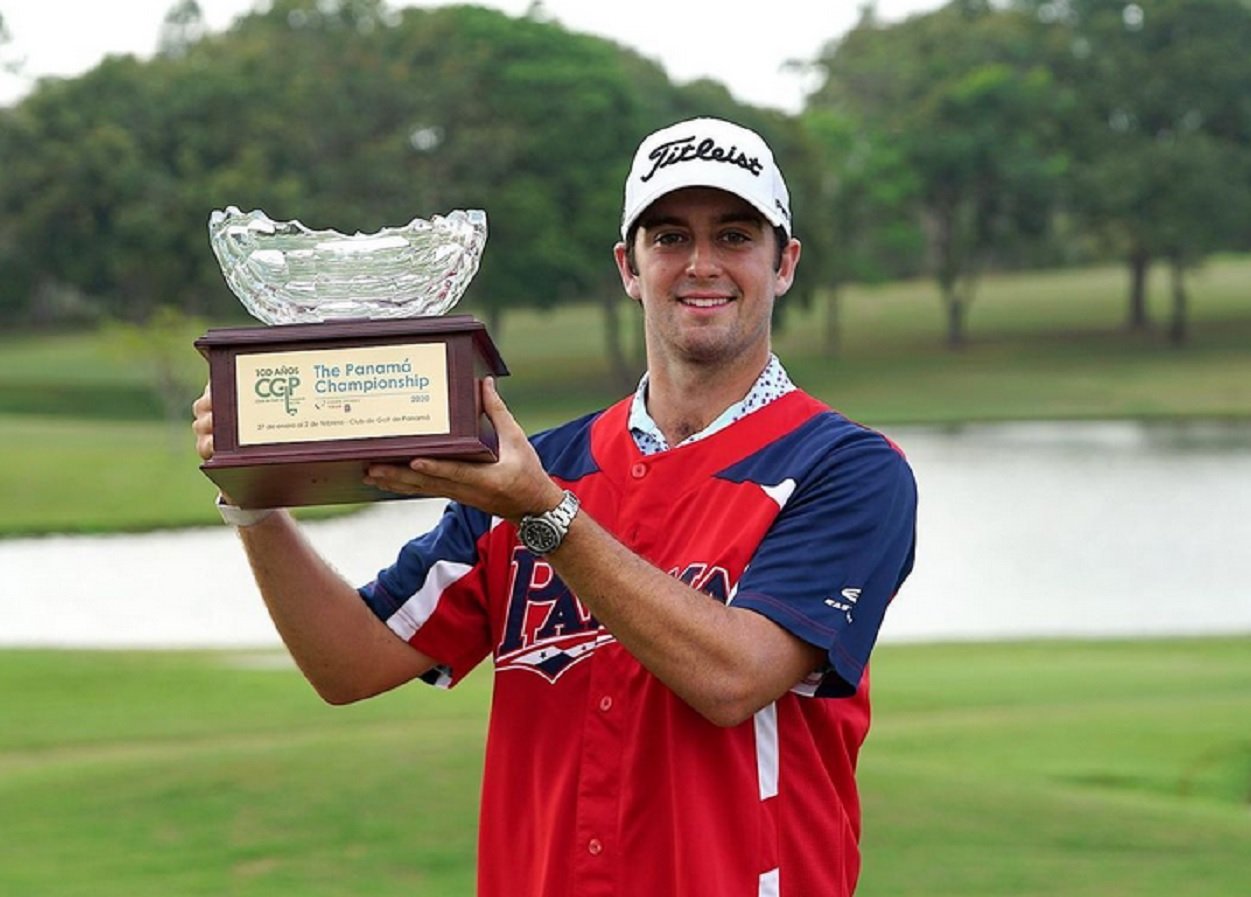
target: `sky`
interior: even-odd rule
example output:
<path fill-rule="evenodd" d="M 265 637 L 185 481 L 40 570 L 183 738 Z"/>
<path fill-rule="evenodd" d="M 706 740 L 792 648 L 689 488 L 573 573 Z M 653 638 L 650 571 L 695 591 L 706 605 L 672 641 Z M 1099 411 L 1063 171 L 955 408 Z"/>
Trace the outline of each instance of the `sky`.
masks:
<path fill-rule="evenodd" d="M 812 83 L 786 63 L 813 59 L 826 42 L 840 35 L 855 23 L 862 0 L 771 0 L 750 4 L 735 0 L 542 0 L 548 15 L 572 30 L 609 37 L 662 64 L 673 80 L 684 82 L 707 76 L 725 84 L 740 102 L 797 112 Z M 24 78 L 0 73 L 0 106 L 19 100 L 37 76 L 71 77 L 90 69 L 110 53 L 149 57 L 155 49 L 160 23 L 175 0 L 125 0 L 124 4 L 99 0 L 0 0 L 0 12 L 12 39 L 1 59 L 22 61 Z M 265 0 L 198 0 L 210 29 L 218 32 Z M 891 21 L 941 6 L 941 0 L 877 0 L 880 18 Z M 479 5 L 493 7 L 514 16 L 524 14 L 532 0 L 480 0 Z M 442 2 L 391 2 L 390 6 L 438 6 Z"/>

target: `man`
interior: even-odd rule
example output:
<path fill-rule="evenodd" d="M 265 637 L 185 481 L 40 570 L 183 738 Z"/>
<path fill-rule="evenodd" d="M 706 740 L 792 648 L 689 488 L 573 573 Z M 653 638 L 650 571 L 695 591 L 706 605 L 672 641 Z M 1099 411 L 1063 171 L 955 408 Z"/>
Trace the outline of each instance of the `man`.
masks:
<path fill-rule="evenodd" d="M 648 369 L 634 397 L 528 441 L 489 382 L 483 400 L 500 437 L 500 460 L 487 464 L 417 459 L 407 467 L 373 465 L 366 479 L 395 492 L 452 499 L 438 528 L 403 547 L 395 564 L 357 592 L 310 550 L 288 514 L 223 509 L 239 530 L 262 593 L 284 641 L 319 694 L 334 703 L 363 699 L 416 678 L 451 687 L 489 654 L 496 669 L 483 789 L 479 854 L 479 895 L 513 897 L 847 895 L 856 887 L 860 817 L 853 770 L 869 721 L 866 664 L 887 604 L 912 567 L 916 495 L 911 471 L 896 448 L 881 436 L 845 419 L 792 385 L 769 346 L 773 301 L 789 289 L 802 250 L 792 235 L 788 192 L 768 146 L 754 133 L 727 122 L 697 118 L 650 135 L 638 150 L 626 184 L 622 237 L 614 252 L 625 290 L 643 308 Z M 211 456 L 211 403 L 207 392 L 196 404 L 200 453 Z"/>

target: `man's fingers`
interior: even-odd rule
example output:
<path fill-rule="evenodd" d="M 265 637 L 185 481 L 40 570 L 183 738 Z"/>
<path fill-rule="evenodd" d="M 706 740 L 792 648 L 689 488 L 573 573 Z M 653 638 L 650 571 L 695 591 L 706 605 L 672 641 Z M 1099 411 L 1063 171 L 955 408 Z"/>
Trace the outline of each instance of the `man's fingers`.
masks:
<path fill-rule="evenodd" d="M 409 465 L 409 469 L 419 476 L 429 480 L 449 482 L 464 482 L 467 478 L 472 477 L 474 465 L 468 462 L 422 458 L 418 457 L 412 460 Z"/>
<path fill-rule="evenodd" d="M 502 439 L 506 438 L 513 439 L 519 438 L 525 439 L 524 432 L 513 416 L 500 395 L 496 386 L 495 378 L 488 377 L 483 379 L 483 408 L 495 429 Z"/>
<path fill-rule="evenodd" d="M 212 406 L 211 393 L 211 386 L 207 384 L 202 394 L 194 400 L 192 408 L 193 415 L 198 416 L 205 412 L 210 411 Z"/>
<path fill-rule="evenodd" d="M 488 409 L 504 407 L 504 403 L 498 391 L 494 377 L 485 377 L 483 381 L 483 390 L 484 404 Z"/>
<path fill-rule="evenodd" d="M 492 463 L 441 458 L 415 458 L 405 467 L 382 464 L 369 465 L 365 473 L 365 482 L 382 489 L 406 495 L 432 495 L 450 499 L 509 520 L 545 503 L 553 483 L 545 474 L 523 431 L 499 395 L 492 378 L 485 378 L 482 387 L 482 408 L 491 420 L 499 436 L 500 448 L 498 460 Z"/>
<path fill-rule="evenodd" d="M 214 452 L 213 435 L 213 422 L 211 392 L 210 386 L 206 384 L 204 391 L 193 403 L 192 408 L 194 419 L 192 425 L 193 432 L 196 436 L 196 447 L 198 455 L 205 461 L 211 460 Z"/>
<path fill-rule="evenodd" d="M 442 494 L 433 487 L 436 479 L 401 466 L 386 464 L 372 464 L 365 471 L 365 481 L 369 484 L 385 490 L 405 494 Z"/>
<path fill-rule="evenodd" d="M 197 435 L 196 444 L 197 453 L 203 461 L 207 461 L 211 459 L 214 453 L 214 442 L 210 423 L 208 428 L 202 431 L 198 426 L 194 429 Z"/>

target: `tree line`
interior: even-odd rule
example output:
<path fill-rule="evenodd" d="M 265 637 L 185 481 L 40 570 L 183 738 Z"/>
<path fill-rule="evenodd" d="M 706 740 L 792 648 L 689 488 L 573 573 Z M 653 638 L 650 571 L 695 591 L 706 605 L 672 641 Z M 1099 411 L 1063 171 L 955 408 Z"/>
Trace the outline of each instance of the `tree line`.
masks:
<path fill-rule="evenodd" d="M 1243 0 L 1017 0 L 1003 5 L 981 0 L 956 0 L 930 14 L 883 27 L 868 7 L 857 27 L 821 55 L 826 78 L 806 112 L 838 118 L 897 187 L 890 197 L 904 202 L 861 211 L 871 228 L 898 211 L 922 228 L 926 270 L 934 276 L 947 311 L 949 343 L 959 344 L 978 275 L 991 268 L 1119 257 L 1130 272 L 1126 323 L 1132 330 L 1147 327 L 1145 288 L 1148 267 L 1158 261 L 1170 269 L 1173 298 L 1168 332 L 1176 343 L 1187 337 L 1186 273 L 1217 249 L 1245 249 L 1251 242 L 1251 54 L 1251 5 Z"/>
<path fill-rule="evenodd" d="M 155 58 L 111 57 L 79 78 L 42 81 L 22 102 L 0 111 L 0 322 L 30 326 L 100 316 L 141 322 L 166 305 L 215 319 L 240 313 L 207 246 L 207 214 L 228 204 L 352 233 L 456 208 L 486 208 L 492 236 L 467 302 L 498 330 L 508 309 L 594 300 L 603 308 L 608 357 L 621 372 L 628 369 L 616 274 L 607 254 L 616 236 L 625 166 L 642 133 L 698 113 L 738 119 L 771 140 L 795 195 L 796 230 L 805 243 L 798 301 L 834 296 L 845 283 L 932 275 L 947 313 L 949 343 L 961 344 L 978 277 L 986 271 L 1117 258 L 1127 266 L 1127 325 L 1146 328 L 1145 273 L 1157 262 L 1171 271 L 1173 306 L 1168 332 L 1180 343 L 1186 336 L 1186 273 L 1213 251 L 1251 247 L 1251 2 L 1247 0 L 959 0 L 902 22 L 883 23 L 867 3 L 857 25 L 810 62 L 821 83 L 797 116 L 743 105 L 715 81 L 673 84 L 659 65 L 612 41 L 574 32 L 546 19 L 539 4 L 521 18 L 473 6 L 391 9 L 381 0 L 277 0 L 219 33 L 208 32 L 196 0 L 177 0 L 165 18 Z"/>

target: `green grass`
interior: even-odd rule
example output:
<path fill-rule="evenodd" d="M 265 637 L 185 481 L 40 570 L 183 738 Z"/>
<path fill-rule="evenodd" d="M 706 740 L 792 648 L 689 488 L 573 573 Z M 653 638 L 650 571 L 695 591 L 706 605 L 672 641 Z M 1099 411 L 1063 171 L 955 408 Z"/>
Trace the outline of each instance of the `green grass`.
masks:
<path fill-rule="evenodd" d="M 7 497 L 3 513 L 7 532 L 138 530 L 163 526 L 207 522 L 199 506 L 211 505 L 217 490 L 200 474 L 189 427 L 154 421 L 118 421 L 10 415 L 0 417 L 0 491 Z"/>
<path fill-rule="evenodd" d="M 201 472 L 188 422 L 140 420 L 126 421 L 26 415 L 0 415 L 0 513 L 0 535 L 14 536 L 52 532 L 90 533 L 151 530 L 156 528 L 213 524 L 219 522 L 213 504 L 217 489 Z M 333 509 L 312 508 L 299 511 L 302 517 L 318 517 L 337 512 Z"/>
<path fill-rule="evenodd" d="M 1193 335 L 1186 348 L 1172 348 L 1160 326 L 1142 335 L 1123 332 L 1125 274 L 1117 267 L 987 277 L 969 313 L 969 345 L 956 353 L 945 348 L 942 308 L 929 281 L 847 288 L 841 299 L 842 338 L 836 355 L 824 350 L 825 307 L 788 307 L 775 344 L 797 383 L 853 417 L 871 424 L 1073 418 L 1251 417 L 1251 256 L 1217 258 L 1191 277 Z M 212 488 L 198 470 L 189 432 L 189 405 L 200 387 L 189 385 L 179 407 L 188 410 L 166 425 L 142 361 L 121 356 L 115 338 L 77 334 L 0 336 L 0 494 L 15 497 L 0 504 L 0 535 L 142 528 L 213 523 Z M 546 313 L 518 312 L 507 316 L 497 341 L 513 372 L 500 387 L 524 427 L 534 431 L 605 406 L 626 389 L 612 382 L 604 357 L 601 311 L 590 305 Z M 202 382 L 206 365 L 188 342 L 180 375 L 190 384 Z M 1163 322 L 1167 309 L 1163 272 L 1156 272 L 1150 291 L 1152 319 Z M 618 311 L 637 338 L 637 314 L 624 297 Z"/>
<path fill-rule="evenodd" d="M 6 651 L 0 659 L 0 894 L 76 895 L 389 895 L 449 897 L 472 894 L 475 831 L 489 675 L 482 670 L 449 695 L 417 684 L 354 707 L 326 708 L 277 653 Z M 1160 641 L 881 646 L 874 663 L 875 722 L 860 765 L 865 825 L 862 896 L 1049 895 L 1161 897 L 1245 894 L 1251 813 L 1251 638 Z"/>
<path fill-rule="evenodd" d="M 866 820 L 864 894 L 972 895 L 1232 895 L 1245 893 L 1251 817 L 1251 640 L 1226 639 L 1109 643 L 1049 643 L 912 646 L 882 650 L 874 664 L 877 724 L 862 765 Z"/>
<path fill-rule="evenodd" d="M 467 688 L 463 699 L 439 702 L 419 687 L 340 711 L 320 705 L 295 671 L 266 654 L 59 653 L 18 651 L 0 654 L 4 725 L 0 737 L 0 832 L 0 893 L 54 895 L 223 895 L 472 894 L 476 796 L 483 734 L 481 681 Z"/>

